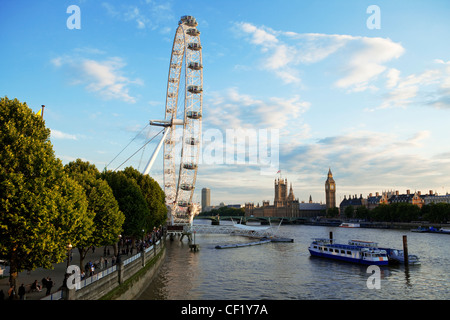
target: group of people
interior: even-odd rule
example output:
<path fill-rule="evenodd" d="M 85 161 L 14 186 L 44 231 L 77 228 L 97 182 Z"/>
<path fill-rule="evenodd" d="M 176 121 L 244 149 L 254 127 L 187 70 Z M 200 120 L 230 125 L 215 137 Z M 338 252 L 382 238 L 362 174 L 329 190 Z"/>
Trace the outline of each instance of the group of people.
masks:
<path fill-rule="evenodd" d="M 53 286 L 54 286 L 54 283 L 50 277 L 46 277 L 41 280 L 42 285 L 39 284 L 37 280 L 36 280 L 32 283 L 28 292 L 41 292 L 45 287 L 46 291 L 46 295 L 49 295 Z M 19 299 L 21 300 L 25 300 L 25 298 L 27 291 L 24 284 L 22 283 L 18 289 L 17 292 L 18 298 Z M 16 293 L 15 286 L 11 285 L 7 293 L 8 297 L 7 296 L 8 300 L 15 300 L 17 297 L 16 298 Z M 0 300 L 4 300 L 5 296 L 3 290 L 0 290 Z"/>
<path fill-rule="evenodd" d="M 162 238 L 163 232 L 162 225 L 157 229 L 156 227 L 150 232 L 144 236 L 142 240 L 137 238 L 134 242 L 131 238 L 122 238 L 119 242 L 119 250 L 122 255 L 133 255 L 135 249 L 137 253 L 146 249 Z"/>
<path fill-rule="evenodd" d="M 139 252 L 144 250 L 158 241 L 163 236 L 163 230 L 161 226 L 158 229 L 154 228 L 154 230 L 146 235 L 142 240 L 133 241 L 130 239 L 122 239 L 119 243 L 119 252 L 124 255 L 133 255 L 134 251 Z M 85 264 L 85 268 L 81 272 L 81 278 L 89 277 L 94 275 L 97 268 L 101 269 L 108 268 L 109 261 L 111 261 L 111 266 L 116 263 L 116 256 L 110 254 L 109 250 L 105 247 L 104 252 L 104 256 L 94 263 L 90 261 Z M 36 279 L 29 287 L 28 292 L 40 292 L 45 289 L 46 291 L 46 295 L 50 295 L 52 287 L 55 285 L 50 277 L 46 277 L 41 280 L 41 285 Z M 17 291 L 17 298 L 16 293 L 15 286 L 10 286 L 6 298 L 4 292 L 0 289 L 0 300 L 8 299 L 11 300 L 17 299 L 24 300 L 27 292 L 25 284 L 21 284 Z M 91 247 L 93 253 L 96 247 Z M 70 256 L 70 261 L 72 261 L 72 256 Z"/>

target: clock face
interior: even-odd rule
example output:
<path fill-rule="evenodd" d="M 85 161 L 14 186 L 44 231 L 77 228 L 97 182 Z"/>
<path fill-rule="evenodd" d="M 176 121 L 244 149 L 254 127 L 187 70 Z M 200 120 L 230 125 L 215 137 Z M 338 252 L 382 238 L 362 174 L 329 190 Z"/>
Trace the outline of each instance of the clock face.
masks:
<path fill-rule="evenodd" d="M 334 185 L 332 185 L 330 187 L 332 191 L 334 189 Z"/>

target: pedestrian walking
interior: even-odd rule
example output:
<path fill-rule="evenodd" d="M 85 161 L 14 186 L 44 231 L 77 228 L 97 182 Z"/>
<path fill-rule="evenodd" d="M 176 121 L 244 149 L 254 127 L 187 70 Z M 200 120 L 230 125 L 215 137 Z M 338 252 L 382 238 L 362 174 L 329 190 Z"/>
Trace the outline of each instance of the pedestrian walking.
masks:
<path fill-rule="evenodd" d="M 42 288 L 46 288 L 47 286 L 46 287 L 47 281 L 47 280 L 44 276 L 44 279 L 43 277 L 41 281 L 42 285 Z"/>
<path fill-rule="evenodd" d="M 46 295 L 49 295 L 51 291 L 51 289 L 53 286 L 53 280 L 52 282 L 51 278 L 48 278 L 47 282 L 46 280 L 46 289 L 47 287 Z"/>
<path fill-rule="evenodd" d="M 15 296 L 15 288 L 13 284 L 8 291 L 8 299 L 10 300 L 14 300 Z"/>
<path fill-rule="evenodd" d="M 25 300 L 25 288 L 23 282 L 19 288 L 18 293 L 20 300 Z"/>

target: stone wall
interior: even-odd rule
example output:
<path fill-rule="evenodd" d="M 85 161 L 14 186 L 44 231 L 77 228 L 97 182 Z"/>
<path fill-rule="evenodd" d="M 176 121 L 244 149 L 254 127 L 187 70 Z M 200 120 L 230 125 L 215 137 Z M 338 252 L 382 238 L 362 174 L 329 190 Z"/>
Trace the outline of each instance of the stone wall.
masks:
<path fill-rule="evenodd" d="M 77 289 L 65 289 L 62 297 L 66 300 L 131 300 L 137 296 L 149 285 L 153 278 L 157 273 L 165 258 L 165 240 L 161 239 L 156 244 L 145 251 L 137 254 L 130 258 L 121 260 L 117 262 L 115 270 L 103 276 L 89 284 Z"/>

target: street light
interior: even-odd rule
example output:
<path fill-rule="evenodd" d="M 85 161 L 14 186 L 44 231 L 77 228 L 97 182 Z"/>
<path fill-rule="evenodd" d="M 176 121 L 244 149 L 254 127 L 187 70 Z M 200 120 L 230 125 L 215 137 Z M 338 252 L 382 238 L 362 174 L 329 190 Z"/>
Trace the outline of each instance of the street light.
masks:
<path fill-rule="evenodd" d="M 69 242 L 66 247 L 67 251 L 67 267 L 69 267 L 70 261 L 70 252 L 72 248 L 72 246 L 70 242 Z"/>

